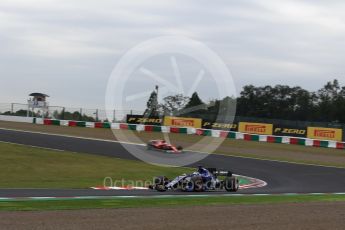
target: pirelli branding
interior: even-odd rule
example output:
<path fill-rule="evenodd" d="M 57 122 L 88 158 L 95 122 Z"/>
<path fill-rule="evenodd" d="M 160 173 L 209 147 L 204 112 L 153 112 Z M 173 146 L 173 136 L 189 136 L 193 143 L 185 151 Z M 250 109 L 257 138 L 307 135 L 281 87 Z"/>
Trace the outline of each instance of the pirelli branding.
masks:
<path fill-rule="evenodd" d="M 159 117 L 145 117 L 141 115 L 132 115 L 128 114 L 127 117 L 127 123 L 132 124 L 137 124 L 154 125 L 161 125 L 163 119 Z"/>
<path fill-rule="evenodd" d="M 327 140 L 342 141 L 342 129 L 331 128 L 313 127 L 308 127 L 308 132 L 307 130 L 308 136 L 308 138 L 315 139 Z"/>
<path fill-rule="evenodd" d="M 256 123 L 240 122 L 239 125 L 239 132 L 250 133 L 257 134 L 272 135 L 273 131 L 273 124 L 260 123 Z"/>
<path fill-rule="evenodd" d="M 314 136 L 324 138 L 329 138 L 334 139 L 336 136 L 336 132 L 333 130 L 314 130 Z"/>
<path fill-rule="evenodd" d="M 193 127 L 194 125 L 194 121 L 192 120 L 185 119 L 187 120 L 181 119 L 172 119 L 171 123 L 172 123 L 173 126 L 182 126 Z"/>
<path fill-rule="evenodd" d="M 193 118 L 175 117 L 166 116 L 165 118 L 164 116 L 164 125 L 167 126 L 188 127 L 201 128 L 202 120 L 203 119 Z"/>

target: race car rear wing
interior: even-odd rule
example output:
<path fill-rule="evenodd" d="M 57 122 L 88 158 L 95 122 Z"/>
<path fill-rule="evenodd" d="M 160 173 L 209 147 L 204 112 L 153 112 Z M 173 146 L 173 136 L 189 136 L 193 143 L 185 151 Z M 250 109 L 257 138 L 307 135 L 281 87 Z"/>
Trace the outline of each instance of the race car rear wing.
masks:
<path fill-rule="evenodd" d="M 208 168 L 207 170 L 215 176 L 226 176 L 230 177 L 232 176 L 232 172 L 230 171 L 217 170 L 216 168 Z"/>

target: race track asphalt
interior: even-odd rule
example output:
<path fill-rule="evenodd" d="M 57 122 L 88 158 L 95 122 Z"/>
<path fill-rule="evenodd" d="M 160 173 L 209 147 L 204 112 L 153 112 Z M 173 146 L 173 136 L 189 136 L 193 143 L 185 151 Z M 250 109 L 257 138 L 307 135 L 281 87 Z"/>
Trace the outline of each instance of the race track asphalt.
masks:
<path fill-rule="evenodd" d="M 276 161 L 262 160 L 211 154 L 204 159 L 189 166 L 193 166 L 202 165 L 208 167 L 215 167 L 233 171 L 236 174 L 257 178 L 267 182 L 267 186 L 260 188 L 252 188 L 238 191 L 238 193 L 249 194 L 309 193 L 340 193 L 345 192 L 345 169 L 339 168 L 297 164 Z M 137 160 L 134 156 L 127 152 L 127 150 L 119 143 L 108 141 L 96 140 L 48 134 L 44 134 L 10 130 L 0 129 L 0 141 L 22 144 L 76 152 L 110 156 L 126 159 Z M 54 196 L 59 197 L 82 196 L 121 196 L 125 195 L 146 196 L 162 194 L 157 192 L 148 190 L 103 190 L 81 189 L 27 189 L 0 189 L 0 197 L 43 197 Z M 186 193 L 166 192 L 165 195 L 172 194 L 184 194 Z M 210 194 L 221 194 L 224 192 L 213 192 Z"/>

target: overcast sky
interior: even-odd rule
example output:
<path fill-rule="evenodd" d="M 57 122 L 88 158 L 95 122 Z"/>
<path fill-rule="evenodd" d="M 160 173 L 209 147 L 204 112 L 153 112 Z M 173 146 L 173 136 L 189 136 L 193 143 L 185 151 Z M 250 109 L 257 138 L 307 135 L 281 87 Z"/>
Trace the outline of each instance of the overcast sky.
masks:
<path fill-rule="evenodd" d="M 146 40 L 165 35 L 184 36 L 204 43 L 221 57 L 233 75 L 237 91 L 244 85 L 249 84 L 259 85 L 276 84 L 300 85 L 310 90 L 315 90 L 323 86 L 326 82 L 336 78 L 345 85 L 345 1 L 281 1 L 275 0 L 253 1 L 211 1 L 207 0 L 187 1 L 151 1 L 145 0 L 135 1 L 41 0 L 0 0 L 0 102 L 25 102 L 29 93 L 38 91 L 49 94 L 51 105 L 80 106 L 91 108 L 104 107 L 105 90 L 108 79 L 115 65 L 128 50 Z M 205 91 L 201 96 L 205 100 L 215 97 Z"/>

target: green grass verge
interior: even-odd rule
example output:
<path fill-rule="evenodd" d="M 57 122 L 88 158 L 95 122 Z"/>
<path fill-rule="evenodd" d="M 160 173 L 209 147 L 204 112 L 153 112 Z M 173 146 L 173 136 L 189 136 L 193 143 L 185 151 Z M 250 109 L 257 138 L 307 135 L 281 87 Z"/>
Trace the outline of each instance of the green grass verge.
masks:
<path fill-rule="evenodd" d="M 127 208 L 158 207 L 169 207 L 192 206 L 219 205 L 232 205 L 255 204 L 270 204 L 289 203 L 312 202 L 345 202 L 345 195 L 333 195 L 278 195 L 256 196 L 249 195 L 245 196 L 221 196 L 199 197 L 149 198 L 127 198 L 91 199 L 63 200 L 57 200 L 13 201 L 0 201 L 0 211 L 22 211 L 45 210 L 63 210 L 82 209 Z"/>
<path fill-rule="evenodd" d="M 163 167 L 147 164 L 143 162 L 132 160 L 127 160 L 110 157 L 79 153 L 60 151 L 56 151 L 13 144 L 0 143 L 0 188 L 89 188 L 95 186 L 102 186 L 104 178 L 108 177 L 106 185 L 111 186 L 131 185 L 144 186 L 145 180 L 148 184 L 156 175 L 164 175 L 169 178 L 173 178 L 183 173 L 191 172 L 195 169 L 180 167 Z M 251 182 L 244 178 L 240 178 L 240 184 L 247 184 Z"/>
<path fill-rule="evenodd" d="M 267 160 L 274 161 L 287 162 L 297 164 L 312 165 L 330 167 L 341 168 L 345 168 L 345 164 L 341 162 L 330 162 L 318 160 L 308 159 L 309 160 L 297 159 L 293 159 L 289 156 L 285 157 L 277 156 L 262 156 L 254 154 L 248 153 L 233 153 L 220 150 L 216 152 L 218 153 L 216 154 L 226 155 L 224 156 L 240 157 L 247 158 L 261 160 Z M 306 146 L 305 148 L 314 148 L 312 147 Z"/>
<path fill-rule="evenodd" d="M 110 177 L 114 181 L 124 179 L 127 185 L 131 181 L 150 181 L 155 176 L 163 174 L 171 178 L 182 173 L 192 171 L 192 169 L 188 168 L 161 167 L 132 160 L 125 160 L 112 157 L 100 156 L 88 154 L 58 151 L 44 149 L 12 144 L 0 143 L 0 188 L 88 188 L 94 186 L 102 186 L 105 177 Z"/>

